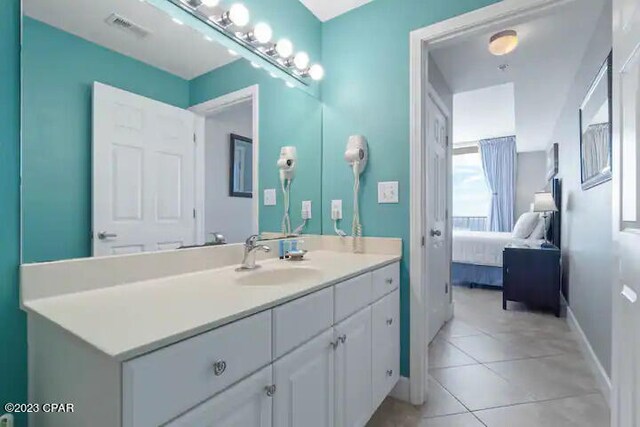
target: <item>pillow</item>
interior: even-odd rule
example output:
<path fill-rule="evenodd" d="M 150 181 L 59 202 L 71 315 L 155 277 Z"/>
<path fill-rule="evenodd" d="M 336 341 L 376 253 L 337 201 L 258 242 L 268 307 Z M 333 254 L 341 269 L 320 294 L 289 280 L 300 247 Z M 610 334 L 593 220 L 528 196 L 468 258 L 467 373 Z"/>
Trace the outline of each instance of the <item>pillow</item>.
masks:
<path fill-rule="evenodd" d="M 533 212 L 528 212 L 521 215 L 517 221 L 513 230 L 512 234 L 514 238 L 527 239 L 531 234 L 538 223 L 540 217 L 539 213 Z"/>
<path fill-rule="evenodd" d="M 538 240 L 546 238 L 545 237 L 545 221 L 543 217 L 540 217 L 529 238 L 530 239 Z M 548 225 L 546 227 L 548 230 Z"/>

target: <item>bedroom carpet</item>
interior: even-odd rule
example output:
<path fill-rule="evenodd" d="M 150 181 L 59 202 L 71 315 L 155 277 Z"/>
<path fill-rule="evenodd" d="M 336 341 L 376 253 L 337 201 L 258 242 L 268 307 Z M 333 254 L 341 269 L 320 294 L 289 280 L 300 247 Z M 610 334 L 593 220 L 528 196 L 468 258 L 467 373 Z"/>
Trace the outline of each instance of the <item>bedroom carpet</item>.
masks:
<path fill-rule="evenodd" d="M 454 291 L 455 317 L 445 325 L 431 344 L 429 350 L 430 377 L 428 402 L 424 406 L 417 407 L 389 398 L 383 403 L 369 423 L 368 427 L 560 427 L 609 427 L 609 409 L 586 362 L 581 355 L 577 340 L 564 319 L 549 314 L 530 311 L 516 303 L 510 303 L 508 312 L 501 309 L 501 291 L 455 287 Z"/>

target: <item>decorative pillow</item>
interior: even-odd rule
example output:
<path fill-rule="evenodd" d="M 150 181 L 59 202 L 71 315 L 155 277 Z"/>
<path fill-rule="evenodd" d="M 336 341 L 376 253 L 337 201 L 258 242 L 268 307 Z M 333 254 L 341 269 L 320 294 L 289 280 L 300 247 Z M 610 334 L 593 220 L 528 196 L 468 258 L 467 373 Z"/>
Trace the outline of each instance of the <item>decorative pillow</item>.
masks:
<path fill-rule="evenodd" d="M 545 221 L 543 217 L 540 217 L 529 238 L 530 239 L 538 240 L 546 238 L 545 237 Z"/>
<path fill-rule="evenodd" d="M 512 234 L 514 238 L 527 239 L 531 234 L 538 223 L 540 217 L 539 213 L 533 212 L 528 212 L 521 215 L 517 221 L 513 230 Z"/>

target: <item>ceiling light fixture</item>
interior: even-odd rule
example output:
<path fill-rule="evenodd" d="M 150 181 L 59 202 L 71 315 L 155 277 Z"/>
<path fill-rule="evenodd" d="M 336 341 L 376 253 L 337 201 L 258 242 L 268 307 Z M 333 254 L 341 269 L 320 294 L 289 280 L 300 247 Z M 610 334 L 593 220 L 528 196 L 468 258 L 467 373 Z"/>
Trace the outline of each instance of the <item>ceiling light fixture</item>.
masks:
<path fill-rule="evenodd" d="M 510 53 L 514 51 L 518 45 L 519 41 L 517 33 L 515 30 L 506 30 L 497 33 L 491 36 L 489 43 L 489 50 L 493 55 L 498 56 L 502 56 Z"/>
<path fill-rule="evenodd" d="M 218 33 L 234 42 L 272 66 L 303 85 L 309 85 L 309 78 L 318 81 L 324 77 L 324 70 L 320 64 L 314 64 L 310 66 L 310 56 L 305 52 L 301 51 L 296 53 L 292 42 L 285 38 L 278 39 L 277 43 L 271 42 L 273 35 L 273 30 L 267 23 L 261 22 L 251 28 L 241 29 L 250 23 L 250 11 L 241 3 L 235 3 L 227 10 L 216 16 L 207 16 L 201 6 L 212 8 L 219 7 L 220 0 L 168 0 L 174 5 L 185 11 Z M 249 59 L 252 66 L 263 68 L 259 62 Z M 239 52 L 229 47 L 228 51 L 230 55 L 237 56 Z M 183 21 L 172 15 L 173 21 L 182 25 Z M 204 33 L 204 39 L 211 42 L 214 38 Z M 276 75 L 273 70 L 266 69 L 272 76 Z"/>

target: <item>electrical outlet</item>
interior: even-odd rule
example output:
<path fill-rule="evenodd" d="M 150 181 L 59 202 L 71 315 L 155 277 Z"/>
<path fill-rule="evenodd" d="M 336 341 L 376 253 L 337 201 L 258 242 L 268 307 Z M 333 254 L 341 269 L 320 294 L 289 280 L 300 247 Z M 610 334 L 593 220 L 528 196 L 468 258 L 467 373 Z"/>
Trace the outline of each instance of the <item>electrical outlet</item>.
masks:
<path fill-rule="evenodd" d="M 332 220 L 341 220 L 343 216 L 342 209 L 342 200 L 332 200 L 331 203 L 331 216 Z"/>
<path fill-rule="evenodd" d="M 393 181 L 389 182 L 378 182 L 378 204 L 389 203 L 399 203 L 398 186 L 398 181 Z"/>
<path fill-rule="evenodd" d="M 312 202 L 310 201 L 302 201 L 302 219 L 307 219 L 307 220 L 312 218 Z"/>
<path fill-rule="evenodd" d="M 274 189 L 265 189 L 264 192 L 264 206 L 275 206 L 276 204 L 276 190 Z"/>

